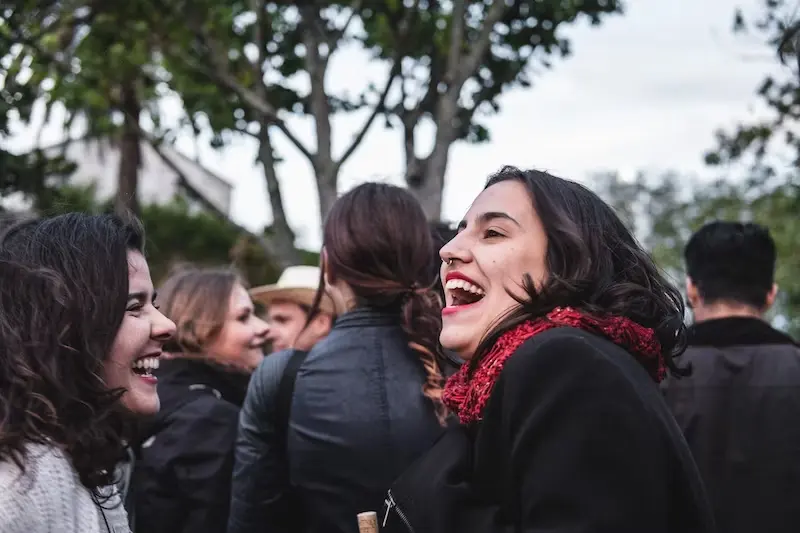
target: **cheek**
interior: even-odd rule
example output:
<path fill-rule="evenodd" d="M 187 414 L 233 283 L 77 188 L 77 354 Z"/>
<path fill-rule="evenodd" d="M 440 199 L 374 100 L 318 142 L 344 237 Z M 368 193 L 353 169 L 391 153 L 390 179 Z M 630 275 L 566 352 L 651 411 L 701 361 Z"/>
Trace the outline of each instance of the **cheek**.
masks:
<path fill-rule="evenodd" d="M 212 350 L 221 355 L 232 357 L 240 355 L 243 350 L 249 344 L 252 337 L 252 330 L 245 325 L 239 322 L 229 322 L 221 333 Z"/>
<path fill-rule="evenodd" d="M 142 352 L 150 337 L 150 330 L 149 323 L 136 317 L 126 316 L 123 321 L 111 347 L 110 355 L 104 366 L 104 379 L 109 388 L 114 388 L 126 385 L 132 363 Z"/>

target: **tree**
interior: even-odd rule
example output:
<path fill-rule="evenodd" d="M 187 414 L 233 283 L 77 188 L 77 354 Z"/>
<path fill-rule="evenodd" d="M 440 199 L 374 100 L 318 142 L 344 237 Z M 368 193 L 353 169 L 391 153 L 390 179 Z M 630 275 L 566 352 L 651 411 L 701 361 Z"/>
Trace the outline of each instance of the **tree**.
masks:
<path fill-rule="evenodd" d="M 26 201 L 52 195 L 53 188 L 62 184 L 72 171 L 74 166 L 60 157 L 48 157 L 40 151 L 36 151 L 23 155 L 13 154 L 0 146 L 0 198 L 6 198 L 15 193 L 20 193 Z M 32 106 L 36 96 L 31 91 L 21 90 L 11 90 L 4 82 L 0 87 L 0 144 L 9 134 L 8 127 L 12 113 L 18 109 Z"/>
<path fill-rule="evenodd" d="M 149 142 L 166 163 L 178 174 L 181 187 L 191 196 L 203 200 L 182 173 L 161 151 L 161 142 L 168 142 L 169 131 L 160 128 L 158 101 L 170 76 L 163 67 L 162 42 L 148 27 L 153 6 L 145 0 L 139 0 L 118 4 L 88 0 L 36 2 L 18 0 L 4 3 L 0 11 L 0 50 L 7 51 L 0 59 L 3 78 L 2 95 L 7 106 L 13 107 L 23 121 L 29 121 L 37 97 L 46 101 L 48 117 L 55 104 L 62 104 L 68 113 L 63 127 L 67 132 L 77 118 L 85 119 L 90 137 L 109 136 L 118 141 L 121 153 L 118 190 L 115 200 L 116 209 L 141 212 L 137 199 L 138 173 L 141 162 L 141 142 Z M 180 38 L 188 36 L 181 22 L 162 15 L 161 23 L 175 28 L 169 45 L 178 47 Z M 239 232 L 248 233 L 270 258 L 279 255 L 264 235 L 253 235 L 239 226 Z M 42 199 L 41 186 L 28 178 L 10 183 L 12 189 L 35 188 L 34 198 Z M 153 131 L 144 131 L 140 124 L 142 115 L 147 115 L 155 125 Z M 218 212 L 211 203 L 205 202 L 205 206 L 218 218 L 228 221 L 228 213 Z M 32 159 L 39 153 L 34 151 L 21 166 L 29 171 L 34 168 Z M 43 169 L 37 175 L 39 179 L 53 174 L 53 169 Z"/>
<path fill-rule="evenodd" d="M 121 154 L 116 202 L 117 209 L 139 211 L 137 193 L 138 173 L 141 162 L 140 146 L 141 134 L 139 123 L 143 110 L 155 117 L 155 102 L 158 79 L 152 74 L 152 43 L 141 15 L 141 2 L 127 2 L 112 6 L 95 0 L 34 2 L 19 0 L 5 3 L 2 14 L 4 31 L 0 39 L 7 53 L 6 85 L 25 86 L 46 102 L 48 118 L 55 103 L 62 104 L 67 111 L 65 130 L 69 130 L 76 119 L 82 118 L 88 126 L 88 137 L 110 137 L 118 142 Z M 21 114 L 22 120 L 29 120 L 31 107 Z"/>
<path fill-rule="evenodd" d="M 800 247 L 800 220 L 797 216 L 798 189 L 791 184 L 775 187 L 766 193 L 747 184 L 724 180 L 708 183 L 702 183 L 692 178 L 671 172 L 655 177 L 641 174 L 631 181 L 625 181 L 615 174 L 597 175 L 594 180 L 595 190 L 617 211 L 658 263 L 670 276 L 677 285 L 683 287 L 685 276 L 682 252 L 691 234 L 705 224 L 714 220 L 751 220 L 769 227 L 776 244 L 778 255 L 776 278 L 781 290 L 781 298 L 776 312 L 784 315 L 789 319 L 791 332 L 800 333 L 800 256 L 796 252 Z"/>
<path fill-rule="evenodd" d="M 558 29 L 586 15 L 594 25 L 599 23 L 602 15 L 621 11 L 620 3 L 614 0 L 571 1 L 493 0 L 346 2 L 315 1 L 298 4 L 260 0 L 218 2 L 200 9 L 196 1 L 174 0 L 160 3 L 169 7 L 170 17 L 179 17 L 191 34 L 191 47 L 174 47 L 164 54 L 174 77 L 170 85 L 183 97 L 193 125 L 200 114 L 208 117 L 220 143 L 231 131 L 253 136 L 259 141 L 259 160 L 263 168 L 274 219 L 273 226 L 282 251 L 295 239 L 286 221 L 278 185 L 276 164 L 280 161 L 272 146 L 272 135 L 284 135 L 309 162 L 316 177 L 321 215 L 323 219 L 337 197 L 338 176 L 342 166 L 355 152 L 378 117 L 389 127 L 403 127 L 407 162 L 406 180 L 433 220 L 439 219 L 444 175 L 451 144 L 461 139 L 477 142 L 488 140 L 488 130 L 475 121 L 481 116 L 498 110 L 497 98 L 507 88 L 530 85 L 530 67 L 533 62 L 547 67 L 549 55 L 569 53 L 569 42 L 559 36 Z M 330 94 L 325 81 L 332 56 L 345 45 L 362 45 L 387 66 L 386 78 L 379 85 L 365 84 L 352 96 Z M 342 150 L 334 150 L 333 115 L 368 109 L 364 124 Z M 413 138 L 419 126 L 428 119 L 437 126 L 435 149 L 427 156 L 420 156 Z M 316 136 L 316 147 L 306 146 L 285 122 L 292 115 L 312 118 Z M 296 91 L 288 80 L 300 75 L 308 79 L 309 91 Z M 161 23 L 158 31 L 165 43 L 170 42 L 173 29 Z"/>
<path fill-rule="evenodd" d="M 367 33 L 365 44 L 376 50 L 378 56 L 399 67 L 401 98 L 386 108 L 386 126 L 402 128 L 406 161 L 405 178 L 411 190 L 422 204 L 431 221 L 440 219 L 443 188 L 450 148 L 458 140 L 476 143 L 488 141 L 491 135 L 480 119 L 500 110 L 499 98 L 503 92 L 515 87 L 531 87 L 533 75 L 551 66 L 553 56 L 567 57 L 571 52 L 570 42 L 559 33 L 564 28 L 584 16 L 593 25 L 599 25 L 605 15 L 623 12 L 621 2 L 610 0 L 573 1 L 501 0 L 476 0 L 418 1 L 412 2 L 386 2 L 385 9 L 372 5 L 362 11 Z M 427 120 L 435 125 L 434 147 L 427 155 L 420 155 L 415 138 L 421 124 Z"/>
<path fill-rule="evenodd" d="M 742 162 L 748 162 L 751 171 L 750 182 L 755 185 L 768 187 L 776 184 L 787 183 L 799 184 L 797 170 L 800 166 L 800 76 L 788 64 L 786 69 L 774 74 L 767 74 L 757 90 L 757 97 L 767 110 L 765 116 L 751 123 L 740 124 L 731 131 L 720 130 L 716 134 L 717 146 L 706 154 L 705 159 L 708 164 L 714 166 Z M 740 10 L 734 14 L 734 32 L 752 34 L 776 48 L 779 57 L 785 59 L 790 55 L 797 55 L 794 46 L 794 36 L 800 20 L 794 21 L 792 13 L 797 13 L 800 1 L 770 0 L 765 3 L 763 12 L 756 17 L 749 18 Z"/>

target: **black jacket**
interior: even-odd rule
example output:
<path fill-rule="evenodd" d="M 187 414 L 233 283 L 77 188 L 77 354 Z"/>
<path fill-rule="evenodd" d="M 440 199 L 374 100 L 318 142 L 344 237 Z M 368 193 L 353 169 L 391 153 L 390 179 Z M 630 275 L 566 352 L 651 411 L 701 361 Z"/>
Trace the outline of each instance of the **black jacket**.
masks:
<path fill-rule="evenodd" d="M 134 505 L 136 516 L 136 533 L 221 533 L 226 530 L 229 508 L 233 455 L 239 410 L 247 385 L 247 376 L 229 373 L 203 362 L 180 359 L 163 361 L 157 373 L 161 409 L 153 421 L 145 427 L 140 437 L 133 477 Z"/>
<path fill-rule="evenodd" d="M 290 353 L 282 352 L 268 357 L 253 375 L 241 416 L 233 484 L 229 533 L 291 532 L 324 533 L 358 533 L 356 514 L 380 506 L 385 492 L 393 480 L 415 459 L 432 445 L 443 430 L 435 416 L 432 403 L 421 393 L 426 374 L 416 352 L 410 349 L 397 313 L 361 308 L 339 316 L 328 336 L 315 345 L 298 371 L 291 410 L 286 457 L 275 423 L 276 392 Z M 303 507 L 303 513 L 287 515 L 289 491 Z"/>
<path fill-rule="evenodd" d="M 800 347 L 789 337 L 756 318 L 736 317 L 703 322 L 690 328 L 688 349 L 679 359 L 679 365 L 692 365 L 692 375 L 687 378 L 666 381 L 666 397 L 693 453 L 714 508 L 719 531 L 726 533 L 795 533 L 800 531 Z"/>
<path fill-rule="evenodd" d="M 386 523 L 381 533 L 523 533 L 707 533 L 713 531 L 713 521 L 700 478 L 687 446 L 656 385 L 629 353 L 604 339 L 574 328 L 557 328 L 530 338 L 508 359 L 484 411 L 482 421 L 472 426 L 453 429 L 395 483 L 378 518 Z"/>

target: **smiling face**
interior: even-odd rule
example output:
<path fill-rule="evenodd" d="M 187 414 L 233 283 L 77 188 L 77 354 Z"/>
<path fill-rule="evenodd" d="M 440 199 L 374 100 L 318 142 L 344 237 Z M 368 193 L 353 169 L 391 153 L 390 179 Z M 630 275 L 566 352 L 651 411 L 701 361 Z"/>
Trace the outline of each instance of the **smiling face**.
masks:
<path fill-rule="evenodd" d="M 142 254 L 137 251 L 128 251 L 129 293 L 125 315 L 112 345 L 110 355 L 104 366 L 104 381 L 110 389 L 122 388 L 126 391 L 121 399 L 122 406 L 136 415 L 154 415 L 159 409 L 159 400 L 156 388 L 157 380 L 150 371 L 158 366 L 158 360 L 164 343 L 175 334 L 175 324 L 164 316 L 154 305 L 155 295 L 148 265 Z"/>
<path fill-rule="evenodd" d="M 459 233 L 441 249 L 440 255 L 443 261 L 441 276 L 445 289 L 446 306 L 442 312 L 443 323 L 440 340 L 443 347 L 454 351 L 463 359 L 470 359 L 485 335 L 511 310 L 520 305 L 509 293 L 525 296 L 522 284 L 525 274 L 529 274 L 538 286 L 547 276 L 546 260 L 547 238 L 543 225 L 536 212 L 529 192 L 521 181 L 507 180 L 490 186 L 477 197 L 459 227 Z"/>
<path fill-rule="evenodd" d="M 216 361 L 249 371 L 253 371 L 263 358 L 263 347 L 265 343 L 268 327 L 266 323 L 255 315 L 253 303 L 247 291 L 242 284 L 237 282 L 233 287 L 229 296 L 228 309 L 223 326 L 219 333 L 207 347 L 208 354 Z"/>

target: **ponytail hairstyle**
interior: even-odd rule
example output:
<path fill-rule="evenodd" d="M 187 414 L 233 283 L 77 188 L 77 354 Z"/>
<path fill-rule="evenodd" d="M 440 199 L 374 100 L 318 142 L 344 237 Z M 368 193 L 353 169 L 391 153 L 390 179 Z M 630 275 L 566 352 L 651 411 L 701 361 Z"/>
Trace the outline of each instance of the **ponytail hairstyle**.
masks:
<path fill-rule="evenodd" d="M 446 410 L 441 400 L 444 379 L 441 369 L 443 354 L 439 341 L 442 301 L 436 288 L 436 256 L 431 253 L 433 246 L 430 227 L 421 206 L 409 192 L 399 187 L 380 183 L 365 183 L 353 189 L 337 200 L 327 217 L 323 232 L 323 272 L 327 274 L 329 282 L 344 281 L 354 293 L 357 307 L 370 307 L 399 312 L 402 327 L 408 338 L 409 345 L 418 355 L 427 374 L 422 389 L 423 394 L 433 403 L 438 418 L 443 423 L 446 416 Z M 319 304 L 325 292 L 323 273 L 320 282 L 309 316 L 309 323 L 319 311 Z"/>

